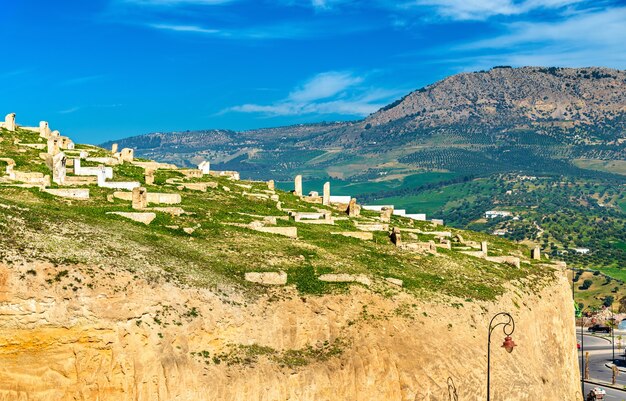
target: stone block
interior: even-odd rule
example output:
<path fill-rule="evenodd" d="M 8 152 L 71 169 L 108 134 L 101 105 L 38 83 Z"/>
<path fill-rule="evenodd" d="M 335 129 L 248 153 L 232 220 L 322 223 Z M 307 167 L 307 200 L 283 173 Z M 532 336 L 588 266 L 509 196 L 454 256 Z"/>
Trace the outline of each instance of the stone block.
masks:
<path fill-rule="evenodd" d="M 250 282 L 267 285 L 285 285 L 287 282 L 287 273 L 280 271 L 282 272 L 249 272 L 245 273 L 245 280 Z"/>
<path fill-rule="evenodd" d="M 354 283 L 354 282 L 362 284 L 366 286 L 371 286 L 371 280 L 365 275 L 359 274 L 355 275 L 351 274 L 324 274 L 317 277 L 321 281 L 327 282 L 342 283 Z"/>
<path fill-rule="evenodd" d="M 156 214 L 152 212 L 107 212 L 107 214 L 119 215 L 119 216 L 138 222 L 148 225 L 156 218 Z"/>
<path fill-rule="evenodd" d="M 403 285 L 403 281 L 399 279 L 390 277 L 386 277 L 385 280 L 390 283 L 397 286 L 402 287 Z"/>
<path fill-rule="evenodd" d="M 301 175 L 297 175 L 294 180 L 294 194 L 301 197 L 303 194 L 302 181 L 302 177 Z"/>
<path fill-rule="evenodd" d="M 292 238 L 297 238 L 297 227 L 270 227 L 260 226 L 258 227 L 249 227 L 256 231 L 273 234 L 285 236 Z"/>
<path fill-rule="evenodd" d="M 330 182 L 325 182 L 324 186 L 323 187 L 323 195 L 322 204 L 328 206 L 330 205 L 330 196 L 331 198 L 330 191 Z"/>
<path fill-rule="evenodd" d="M 90 196 L 89 189 L 53 189 L 47 188 L 49 189 L 43 189 L 43 191 L 52 195 L 59 197 L 74 199 L 83 200 L 87 200 Z"/>
<path fill-rule="evenodd" d="M 143 209 L 147 207 L 148 203 L 147 190 L 143 187 L 139 187 L 132 190 L 132 209 Z"/>
<path fill-rule="evenodd" d="M 371 232 L 331 232 L 331 235 L 340 235 L 342 236 L 356 238 L 362 240 L 373 240 L 373 233 Z"/>

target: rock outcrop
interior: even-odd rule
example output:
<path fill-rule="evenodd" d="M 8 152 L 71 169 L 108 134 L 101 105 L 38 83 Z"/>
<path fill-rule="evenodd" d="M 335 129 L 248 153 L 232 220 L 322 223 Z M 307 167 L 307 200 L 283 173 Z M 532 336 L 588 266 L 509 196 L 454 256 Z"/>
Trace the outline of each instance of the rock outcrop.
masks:
<path fill-rule="evenodd" d="M 138 280 L 127 272 L 109 272 L 94 266 L 56 266 L 44 263 L 29 263 L 18 266 L 0 265 L 0 401 L 153 400 L 448 400 L 451 384 L 462 401 L 485 398 L 486 337 L 489 318 L 499 311 L 509 311 L 516 320 L 515 340 L 518 346 L 511 355 L 499 348 L 503 335 L 495 330 L 492 354 L 492 398 L 507 401 L 538 399 L 576 399 L 578 376 L 573 314 L 568 282 L 560 271 L 552 281 L 545 281 L 537 292 L 509 291 L 496 302 L 462 302 L 457 306 L 419 301 L 400 290 L 388 298 L 358 285 L 345 294 L 301 297 L 287 286 L 255 299 L 243 299 L 236 291 L 189 288 L 169 283 Z M 90 280 L 94 285 L 73 290 L 71 284 Z"/>

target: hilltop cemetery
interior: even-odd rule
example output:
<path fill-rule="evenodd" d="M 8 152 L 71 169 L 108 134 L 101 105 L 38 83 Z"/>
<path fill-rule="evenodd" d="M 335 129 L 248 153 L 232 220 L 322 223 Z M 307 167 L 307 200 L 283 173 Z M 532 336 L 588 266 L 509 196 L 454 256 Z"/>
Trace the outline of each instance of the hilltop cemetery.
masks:
<path fill-rule="evenodd" d="M 533 264 L 552 264 L 541 252 L 541 248 L 512 247 L 498 238 L 446 228 L 440 220 L 426 221 L 426 214 L 410 214 L 391 205 L 362 205 L 352 196 L 333 196 L 330 183 L 325 183 L 319 192 L 303 193 L 303 176 L 295 175 L 291 192 L 278 191 L 273 181 L 243 181 L 237 171 L 214 171 L 209 161 L 203 161 L 195 168 L 188 169 L 135 157 L 134 150 L 113 145 L 110 149 L 75 144 L 73 140 L 50 127 L 47 121 L 41 121 L 38 126 L 22 126 L 16 123 L 15 114 L 10 113 L 0 125 L 0 161 L 2 168 L 0 189 L 16 188 L 48 194 L 50 202 L 56 202 L 68 209 L 90 205 L 97 218 L 109 219 L 112 226 L 127 221 L 200 239 L 210 237 L 210 230 L 232 229 L 244 236 L 246 232 L 279 237 L 297 244 L 308 237 L 324 246 L 331 242 L 333 247 L 351 249 L 359 243 L 375 251 L 428 262 L 433 267 L 446 265 L 459 258 L 469 258 L 506 269 L 531 268 Z M 357 283 L 365 286 L 382 285 L 398 288 L 404 286 L 407 276 L 395 270 L 378 266 L 372 271 L 341 270 L 342 262 L 336 259 L 325 269 L 318 269 L 316 279 L 325 283 Z M 291 282 L 290 272 L 273 268 L 268 263 L 259 263 L 260 269 L 249 268 L 241 275 L 246 282 L 266 285 L 285 285 Z M 241 206 L 222 210 L 225 204 Z"/>

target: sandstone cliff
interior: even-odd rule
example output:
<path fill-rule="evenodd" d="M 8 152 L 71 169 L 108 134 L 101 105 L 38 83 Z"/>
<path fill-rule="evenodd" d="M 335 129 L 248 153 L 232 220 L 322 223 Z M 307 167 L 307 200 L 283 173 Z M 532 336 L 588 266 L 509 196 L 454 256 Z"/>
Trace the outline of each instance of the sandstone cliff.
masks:
<path fill-rule="evenodd" d="M 540 288 L 535 294 L 512 287 L 495 302 L 421 301 L 399 290 L 382 296 L 356 285 L 343 295 L 301 296 L 288 287 L 251 300 L 225 288 L 194 289 L 167 283 L 133 279 L 128 273 L 99 271 L 95 286 L 74 291 L 46 283 L 43 277 L 69 270 L 48 264 L 30 263 L 0 267 L 0 400 L 298 400 L 450 400 L 455 390 L 460 400 L 485 399 L 486 340 L 488 320 L 497 311 L 511 311 L 517 323 L 514 338 L 518 346 L 511 355 L 500 348 L 503 335 L 495 330 L 492 357 L 493 399 L 514 401 L 525 400 L 574 399 L 579 386 L 571 295 L 567 281 L 559 271 L 553 279 L 531 285 L 533 278 L 525 279 L 524 286 Z M 85 281 L 86 266 L 70 268 L 67 278 Z"/>

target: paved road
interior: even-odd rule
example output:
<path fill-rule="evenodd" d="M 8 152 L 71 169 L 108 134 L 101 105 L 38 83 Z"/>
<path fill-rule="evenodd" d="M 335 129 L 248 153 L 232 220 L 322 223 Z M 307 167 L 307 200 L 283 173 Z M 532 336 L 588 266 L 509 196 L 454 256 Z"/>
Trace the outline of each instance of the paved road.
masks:
<path fill-rule="evenodd" d="M 604 365 L 611 362 L 612 362 L 612 348 L 610 339 L 599 338 L 594 336 L 585 335 L 584 342 L 584 350 L 585 352 L 589 351 L 589 370 L 590 378 L 604 381 L 611 382 L 612 378 L 612 371 Z M 621 372 L 617 379 L 617 384 L 620 385 L 626 386 L 626 373 Z M 615 354 L 618 359 L 620 356 L 616 350 Z M 582 350 L 579 353 L 579 358 L 582 358 Z M 577 336 L 580 343 L 580 331 Z M 626 399 L 626 393 L 624 398 Z"/>
<path fill-rule="evenodd" d="M 603 388 L 606 392 L 606 395 L 605 400 L 608 401 L 622 401 L 626 400 L 626 392 L 612 389 L 601 386 L 599 387 Z M 591 389 L 597 386 L 597 385 L 592 384 L 588 383 L 585 383 L 585 395 L 588 394 Z"/>
<path fill-rule="evenodd" d="M 584 352 L 589 351 L 589 372 L 591 378 L 607 382 L 611 382 L 612 376 L 612 371 L 604 365 L 612 361 L 612 344 L 609 337 L 608 339 L 585 335 L 584 340 Z M 626 391 L 622 391 L 600 386 L 607 391 L 606 401 L 626 401 Z M 621 372 L 617 379 L 617 385 L 626 386 L 626 373 Z M 585 396 L 592 388 L 598 386 L 589 383 L 585 383 Z M 618 353 L 616 348 L 615 353 L 616 359 L 622 357 Z M 579 351 L 579 358 L 582 358 L 582 351 Z M 577 334 L 580 343 L 580 330 Z"/>

